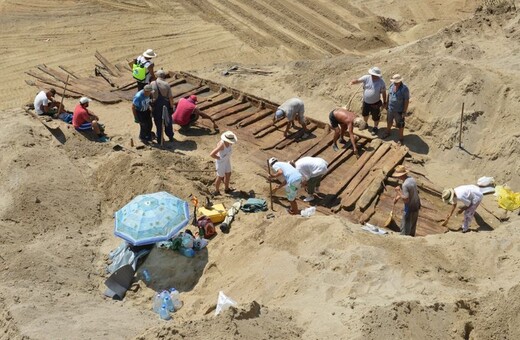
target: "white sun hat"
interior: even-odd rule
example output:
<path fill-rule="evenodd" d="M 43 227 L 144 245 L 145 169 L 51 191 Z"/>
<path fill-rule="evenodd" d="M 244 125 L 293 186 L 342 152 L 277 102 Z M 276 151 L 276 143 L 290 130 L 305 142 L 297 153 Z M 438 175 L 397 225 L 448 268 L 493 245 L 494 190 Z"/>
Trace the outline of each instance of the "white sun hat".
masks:
<path fill-rule="evenodd" d="M 153 58 L 157 56 L 157 54 L 152 50 L 154 49 L 147 49 L 143 54 L 144 57 L 147 58 Z"/>
<path fill-rule="evenodd" d="M 381 77 L 382 77 L 382 73 L 380 69 L 377 67 L 371 67 L 368 71 L 369 74 L 374 76 Z"/>
<path fill-rule="evenodd" d="M 236 136 L 233 132 L 229 131 L 225 131 L 221 136 L 221 140 L 225 142 L 227 142 L 231 144 L 235 144 L 238 140 Z"/>
<path fill-rule="evenodd" d="M 390 82 L 397 83 L 401 83 L 403 80 L 402 76 L 399 74 L 394 74 L 390 80 L 392 81 Z"/>

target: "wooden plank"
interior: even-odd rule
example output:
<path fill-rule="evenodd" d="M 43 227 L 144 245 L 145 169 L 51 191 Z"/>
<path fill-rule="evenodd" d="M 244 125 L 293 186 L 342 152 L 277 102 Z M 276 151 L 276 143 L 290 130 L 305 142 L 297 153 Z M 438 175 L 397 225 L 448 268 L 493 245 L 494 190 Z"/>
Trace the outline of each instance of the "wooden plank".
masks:
<path fill-rule="evenodd" d="M 227 93 L 223 93 L 216 96 L 216 97 L 202 103 L 203 104 L 198 104 L 199 111 L 200 110 L 204 110 L 217 105 L 234 99 L 232 94 Z"/>
<path fill-rule="evenodd" d="M 174 103 L 177 104 L 179 100 L 193 94 L 197 94 L 195 93 L 198 89 L 199 91 L 203 89 L 205 90 L 203 91 L 208 91 L 210 87 L 204 86 L 194 86 L 192 85 L 188 87 L 183 89 L 182 92 L 180 92 L 176 94 L 176 89 L 172 88 L 173 97 L 174 99 Z"/>
<path fill-rule="evenodd" d="M 256 113 L 252 116 L 243 120 L 239 124 L 240 127 L 245 127 L 263 119 L 273 114 L 273 111 L 269 109 L 265 109 Z"/>
<path fill-rule="evenodd" d="M 111 76 L 116 77 L 121 77 L 122 74 L 119 71 L 116 67 L 103 56 L 102 56 L 100 52 L 96 50 L 95 55 L 96 58 L 102 63 L 104 67 Z"/>
<path fill-rule="evenodd" d="M 253 133 L 254 134 L 256 138 L 262 138 L 267 135 L 271 133 L 276 131 L 280 131 L 280 129 L 285 129 L 286 125 L 288 124 L 288 120 L 284 120 L 280 122 L 276 122 L 274 125 L 271 121 L 267 124 L 262 126 L 258 129 L 254 130 Z"/>
<path fill-rule="evenodd" d="M 272 148 L 280 149 L 284 148 L 300 140 L 304 133 L 303 129 L 301 129 L 293 133 L 288 136 L 278 140 L 275 142 L 263 147 L 262 149 L 265 150 L 274 149 Z M 314 124 L 310 125 L 306 125 L 310 133 L 317 129 L 317 126 Z"/>
<path fill-rule="evenodd" d="M 72 71 L 64 66 L 59 65 L 58 67 L 71 76 L 76 79 L 79 79 L 79 77 Z"/>
<path fill-rule="evenodd" d="M 238 124 L 241 121 L 258 113 L 262 111 L 262 109 L 258 109 L 257 107 L 257 111 L 253 112 L 254 113 L 248 112 L 244 112 L 240 114 L 233 117 L 232 116 L 232 120 L 229 121 L 225 124 L 228 126 L 234 126 Z"/>
<path fill-rule="evenodd" d="M 231 108 L 221 111 L 211 117 L 215 120 L 220 120 L 226 117 L 230 116 L 248 109 L 251 108 L 251 104 L 248 102 L 245 103 L 236 105 L 237 106 L 232 106 Z"/>
<path fill-rule="evenodd" d="M 213 115 L 215 115 L 225 110 L 238 105 L 241 104 L 240 102 L 236 101 L 230 101 L 213 107 L 203 111 L 205 112 L 205 113 L 213 117 Z"/>
<path fill-rule="evenodd" d="M 370 183 L 366 189 L 359 198 L 356 203 L 356 207 L 361 211 L 365 211 L 374 200 L 381 191 L 383 187 L 383 182 L 386 176 L 384 172 L 380 169 L 372 172 L 373 178 Z M 366 180 L 365 183 L 369 183 Z"/>

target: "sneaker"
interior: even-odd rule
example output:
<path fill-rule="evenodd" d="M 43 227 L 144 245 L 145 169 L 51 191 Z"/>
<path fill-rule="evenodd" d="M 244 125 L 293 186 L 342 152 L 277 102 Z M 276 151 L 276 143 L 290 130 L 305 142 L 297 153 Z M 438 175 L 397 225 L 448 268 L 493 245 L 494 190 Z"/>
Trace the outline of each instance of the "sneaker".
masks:
<path fill-rule="evenodd" d="M 104 143 L 109 141 L 109 138 L 105 136 L 102 136 L 98 138 L 98 142 Z"/>
<path fill-rule="evenodd" d="M 466 233 L 470 231 L 469 229 L 465 229 L 467 230 L 462 230 L 462 233 Z"/>
<path fill-rule="evenodd" d="M 304 199 L 304 202 L 310 202 L 314 200 L 316 198 L 312 195 L 310 195 Z"/>
<path fill-rule="evenodd" d="M 333 151 L 337 152 L 339 149 L 337 145 L 335 144 L 332 145 Z"/>

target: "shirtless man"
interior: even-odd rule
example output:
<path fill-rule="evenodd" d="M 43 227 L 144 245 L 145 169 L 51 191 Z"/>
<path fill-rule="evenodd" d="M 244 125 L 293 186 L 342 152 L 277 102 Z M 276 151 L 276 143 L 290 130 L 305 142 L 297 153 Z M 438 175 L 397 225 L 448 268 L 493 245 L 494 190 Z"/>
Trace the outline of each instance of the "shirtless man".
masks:
<path fill-rule="evenodd" d="M 339 149 L 337 145 L 338 138 L 343 143 L 347 143 L 343 137 L 347 128 L 349 134 L 350 140 L 356 157 L 359 157 L 359 153 L 357 148 L 353 130 L 354 124 L 354 120 L 357 118 L 355 113 L 342 108 L 337 108 L 329 113 L 329 119 L 331 126 L 334 130 L 333 144 L 332 146 L 334 151 L 338 151 Z"/>

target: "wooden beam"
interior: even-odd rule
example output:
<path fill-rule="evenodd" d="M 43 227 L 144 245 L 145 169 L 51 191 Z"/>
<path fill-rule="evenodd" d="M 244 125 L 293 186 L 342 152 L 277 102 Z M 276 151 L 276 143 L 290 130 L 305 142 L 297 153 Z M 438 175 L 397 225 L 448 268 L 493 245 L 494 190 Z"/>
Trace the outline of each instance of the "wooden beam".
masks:
<path fill-rule="evenodd" d="M 252 116 L 243 120 L 239 124 L 240 127 L 244 127 L 254 123 L 263 119 L 273 114 L 273 111 L 269 109 L 265 109 L 256 113 Z"/>

